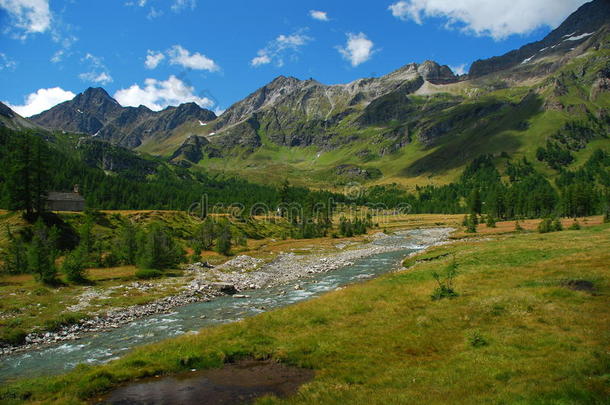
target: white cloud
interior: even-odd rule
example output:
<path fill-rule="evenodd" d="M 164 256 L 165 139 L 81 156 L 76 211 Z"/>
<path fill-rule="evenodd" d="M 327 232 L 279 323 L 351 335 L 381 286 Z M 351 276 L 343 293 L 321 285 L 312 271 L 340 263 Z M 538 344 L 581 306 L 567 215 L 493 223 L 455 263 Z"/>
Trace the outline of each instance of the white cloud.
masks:
<path fill-rule="evenodd" d="M 456 75 L 462 75 L 467 73 L 467 68 L 466 70 L 467 64 L 461 64 L 459 65 L 449 66 L 449 67 L 453 72 Z"/>
<path fill-rule="evenodd" d="M 196 0 L 174 0 L 174 1 L 171 7 L 172 11 L 176 12 L 177 13 L 185 10 L 190 9 L 192 10 L 196 8 Z"/>
<path fill-rule="evenodd" d="M 131 106 L 136 107 L 143 105 L 155 111 L 159 111 L 168 106 L 173 105 L 177 105 L 188 102 L 194 102 L 203 108 L 211 108 L 215 103 L 209 98 L 196 95 L 194 87 L 188 85 L 176 77 L 172 75 L 167 80 L 163 81 L 150 78 L 146 79 L 144 83 L 144 87 L 135 84 L 128 88 L 119 90 L 114 94 L 114 98 L 123 106 Z"/>
<path fill-rule="evenodd" d="M 108 69 L 104 64 L 102 58 L 96 56 L 88 52 L 82 60 L 83 62 L 87 62 L 90 66 L 90 71 L 79 74 L 79 78 L 84 81 L 92 82 L 96 84 L 107 84 L 113 81 Z"/>
<path fill-rule="evenodd" d="M 161 63 L 164 58 L 165 60 L 165 56 L 163 53 L 155 51 L 149 50 L 147 50 L 147 54 L 146 58 L 145 65 L 147 69 L 154 69 Z"/>
<path fill-rule="evenodd" d="M 40 89 L 33 93 L 32 93 L 25 97 L 23 105 L 13 105 L 6 103 L 9 107 L 22 116 L 27 117 L 43 112 L 60 103 L 71 99 L 75 97 L 75 94 L 70 91 L 64 90 L 58 87 L 52 88 Z"/>
<path fill-rule="evenodd" d="M 61 62 L 65 54 L 65 52 L 62 48 L 54 53 L 50 60 L 53 63 L 57 63 Z"/>
<path fill-rule="evenodd" d="M 271 58 L 261 50 L 260 52 L 259 50 L 259 56 L 256 57 L 251 60 L 251 65 L 255 67 L 271 63 Z"/>
<path fill-rule="evenodd" d="M 163 15 L 163 11 L 161 10 L 157 10 L 156 8 L 152 7 L 151 7 L 148 14 L 147 15 L 147 19 L 152 20 Z"/>
<path fill-rule="evenodd" d="M 325 12 L 317 10 L 310 10 L 309 14 L 311 18 L 321 21 L 329 21 L 329 19 L 327 13 L 328 12 Z"/>
<path fill-rule="evenodd" d="M 23 38 L 29 34 L 38 33 L 42 33 L 46 31 L 51 27 L 52 15 L 49 6 L 48 0 L 0 0 L 0 8 L 5 9 L 10 17 L 12 26 L 24 32 Z"/>
<path fill-rule="evenodd" d="M 539 27 L 544 26 L 555 28 L 571 13 L 589 0 L 496 0 L 492 1 L 486 0 L 401 0 L 390 5 L 389 9 L 394 17 L 404 20 L 411 20 L 421 25 L 426 17 L 439 17 L 447 19 L 446 28 L 457 28 L 465 32 L 479 36 L 491 36 L 496 40 L 500 40 L 514 34 L 526 34 Z"/>
<path fill-rule="evenodd" d="M 211 72 L 218 71 L 220 68 L 213 60 L 208 58 L 204 55 L 196 52 L 192 54 L 181 46 L 179 45 L 175 45 L 167 52 L 170 59 L 170 63 L 174 65 L 179 65 L 183 67 L 198 70 L 206 70 Z"/>
<path fill-rule="evenodd" d="M 0 52 L 0 71 L 6 70 L 11 71 L 15 70 L 17 63 L 5 54 Z"/>
<path fill-rule="evenodd" d="M 257 56 L 250 61 L 251 66 L 256 67 L 274 62 L 279 67 L 284 66 L 284 58 L 287 56 L 293 59 L 296 59 L 296 54 L 300 48 L 312 40 L 309 36 L 303 34 L 303 30 L 300 30 L 290 35 L 286 35 L 282 34 L 272 41 L 267 44 L 265 48 L 260 49 L 257 53 Z"/>
<path fill-rule="evenodd" d="M 375 52 L 374 47 L 374 43 L 370 40 L 369 40 L 365 34 L 361 32 L 360 34 L 347 33 L 347 42 L 345 47 L 337 47 L 342 56 L 351 63 L 352 66 L 355 67 L 369 60 Z"/>

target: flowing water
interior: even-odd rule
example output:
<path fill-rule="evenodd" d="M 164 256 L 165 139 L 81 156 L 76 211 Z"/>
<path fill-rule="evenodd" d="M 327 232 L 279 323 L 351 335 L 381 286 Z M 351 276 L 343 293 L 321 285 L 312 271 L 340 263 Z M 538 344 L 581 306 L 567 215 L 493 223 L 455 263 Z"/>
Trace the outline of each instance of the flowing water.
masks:
<path fill-rule="evenodd" d="M 60 343 L 37 350 L 10 355 L 0 359 L 0 382 L 17 378 L 56 374 L 68 371 L 80 363 L 99 364 L 118 358 L 134 347 L 187 333 L 194 333 L 201 328 L 239 320 L 262 312 L 308 299 L 348 284 L 372 278 L 395 269 L 400 261 L 408 254 L 423 249 L 422 238 L 427 235 L 424 229 L 376 239 L 372 244 L 391 247 L 397 250 L 376 254 L 356 260 L 353 264 L 328 273 L 317 274 L 310 278 L 293 282 L 287 285 L 248 291 L 249 298 L 236 298 L 225 296 L 210 301 L 191 304 L 176 308 L 172 313 L 150 316 L 109 331 L 93 333 L 78 340 Z M 298 283 L 302 289 L 295 290 L 293 286 Z"/>

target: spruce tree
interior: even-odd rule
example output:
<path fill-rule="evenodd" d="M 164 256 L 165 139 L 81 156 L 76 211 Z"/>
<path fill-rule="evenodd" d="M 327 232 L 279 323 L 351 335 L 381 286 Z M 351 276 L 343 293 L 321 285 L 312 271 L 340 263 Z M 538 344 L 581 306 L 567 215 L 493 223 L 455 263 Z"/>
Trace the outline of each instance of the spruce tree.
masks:
<path fill-rule="evenodd" d="M 232 247 L 232 240 L 231 242 L 232 237 L 230 229 L 228 224 L 223 224 L 219 234 L 216 240 L 216 246 L 215 248 L 216 252 L 227 256 L 229 255 Z"/>

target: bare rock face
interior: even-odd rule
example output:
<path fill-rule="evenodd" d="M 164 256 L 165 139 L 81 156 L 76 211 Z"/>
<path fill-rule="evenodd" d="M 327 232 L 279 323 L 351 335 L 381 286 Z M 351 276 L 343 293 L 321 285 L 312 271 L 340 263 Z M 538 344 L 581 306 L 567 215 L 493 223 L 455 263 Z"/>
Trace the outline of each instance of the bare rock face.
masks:
<path fill-rule="evenodd" d="M 458 80 L 457 78 L 449 67 L 445 65 L 441 66 L 437 63 L 433 61 L 427 60 L 423 64 L 418 66 L 417 70 L 424 80 L 428 81 L 434 84 L 443 84 L 452 83 Z"/>

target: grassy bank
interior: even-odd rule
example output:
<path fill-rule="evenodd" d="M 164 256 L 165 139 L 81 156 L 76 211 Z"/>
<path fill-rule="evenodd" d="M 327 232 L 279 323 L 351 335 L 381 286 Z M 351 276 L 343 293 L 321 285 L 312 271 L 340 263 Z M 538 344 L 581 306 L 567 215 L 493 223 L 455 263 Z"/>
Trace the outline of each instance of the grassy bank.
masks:
<path fill-rule="evenodd" d="M 434 249 L 432 260 L 422 261 L 406 270 L 327 294 L 318 299 L 267 313 L 233 324 L 203 330 L 197 335 L 186 336 L 137 349 L 122 359 L 97 367 L 83 366 L 64 376 L 17 382 L 0 389 L 0 400 L 10 404 L 25 401 L 52 403 L 80 403 L 122 382 L 141 377 L 216 366 L 232 359 L 250 356 L 261 358 L 271 357 L 284 362 L 314 369 L 317 376 L 294 397 L 283 401 L 270 399 L 261 403 L 337 404 L 354 403 L 500 403 L 541 404 L 608 403 L 610 362 L 607 350 L 610 340 L 608 306 L 610 250 L 610 225 L 600 225 L 580 230 L 545 234 L 519 233 L 492 236 L 481 240 L 466 240 Z M 447 266 L 453 255 L 459 266 L 455 285 L 459 297 L 432 302 L 430 296 L 436 285 L 431 274 Z"/>

